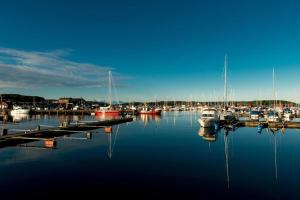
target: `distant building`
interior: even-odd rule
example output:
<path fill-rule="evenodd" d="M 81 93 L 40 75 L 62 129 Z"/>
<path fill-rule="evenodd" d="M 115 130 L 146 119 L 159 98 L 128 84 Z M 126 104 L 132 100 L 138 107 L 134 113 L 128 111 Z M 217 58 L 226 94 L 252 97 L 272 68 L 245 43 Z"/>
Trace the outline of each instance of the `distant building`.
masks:
<path fill-rule="evenodd" d="M 60 106 L 61 107 L 68 109 L 70 109 L 74 107 L 75 106 L 79 106 L 83 107 L 86 103 L 86 101 L 82 98 L 75 98 L 67 97 L 63 97 L 58 99 L 58 103 Z"/>

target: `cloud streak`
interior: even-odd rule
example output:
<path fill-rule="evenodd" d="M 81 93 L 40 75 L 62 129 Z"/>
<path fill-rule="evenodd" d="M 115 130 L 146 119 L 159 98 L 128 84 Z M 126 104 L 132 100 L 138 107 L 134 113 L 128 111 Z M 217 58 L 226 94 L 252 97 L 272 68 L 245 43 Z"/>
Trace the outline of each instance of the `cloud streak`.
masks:
<path fill-rule="evenodd" d="M 72 61 L 66 58 L 72 52 L 69 50 L 58 50 L 45 52 L 31 51 L 26 51 L 0 47 L 0 71 L 1 75 L 0 88 L 24 88 L 49 87 L 99 87 L 107 85 L 106 83 L 107 79 L 107 72 L 110 68 L 87 63 L 81 63 Z"/>

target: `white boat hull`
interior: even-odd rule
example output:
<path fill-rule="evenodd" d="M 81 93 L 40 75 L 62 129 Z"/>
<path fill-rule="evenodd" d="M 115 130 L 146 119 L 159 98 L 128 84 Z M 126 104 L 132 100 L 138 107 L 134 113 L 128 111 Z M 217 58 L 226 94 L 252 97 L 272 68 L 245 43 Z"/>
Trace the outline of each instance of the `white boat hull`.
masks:
<path fill-rule="evenodd" d="M 11 111 L 11 115 L 28 114 L 29 114 L 29 111 L 31 110 L 27 109 L 15 109 L 17 110 L 13 110 Z"/>
<path fill-rule="evenodd" d="M 280 122 L 280 118 L 273 117 L 269 117 L 267 120 L 267 122 Z"/>
<path fill-rule="evenodd" d="M 205 128 L 214 127 L 215 125 L 216 124 L 220 121 L 213 118 L 207 118 L 205 119 L 198 119 L 198 121 L 201 127 Z"/>

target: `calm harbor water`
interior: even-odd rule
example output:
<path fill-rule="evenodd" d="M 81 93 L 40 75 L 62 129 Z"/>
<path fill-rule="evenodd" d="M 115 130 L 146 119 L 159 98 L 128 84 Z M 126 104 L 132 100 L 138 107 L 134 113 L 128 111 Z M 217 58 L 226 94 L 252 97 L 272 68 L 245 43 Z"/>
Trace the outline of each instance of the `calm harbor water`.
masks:
<path fill-rule="evenodd" d="M 296 129 L 277 130 L 273 131 L 265 129 L 260 135 L 255 128 L 240 128 L 228 132 L 221 130 L 214 134 L 209 130 L 200 129 L 197 112 L 168 112 L 158 116 L 140 116 L 134 122 L 113 126 L 113 134 L 104 133 L 102 129 L 94 130 L 91 139 L 86 139 L 86 133 L 77 133 L 57 139 L 57 145 L 55 149 L 44 149 L 41 141 L 29 143 L 22 146 L 0 148 L 0 191 L 2 196 L 17 197 L 56 197 L 67 194 L 71 196 L 95 194 L 99 197 L 114 197 L 119 196 L 143 199 L 144 198 L 185 198 L 192 199 L 209 198 L 214 199 L 223 197 L 235 199 L 300 199 L 300 186 L 298 182 L 300 178 L 300 130 Z M 57 125 L 64 117 L 50 116 L 34 116 L 27 121 L 21 122 L 17 125 L 6 125 L 12 128 L 19 129 L 34 128 L 37 124 L 50 125 Z M 69 120 L 94 120 L 93 116 L 80 117 L 76 115 Z"/>

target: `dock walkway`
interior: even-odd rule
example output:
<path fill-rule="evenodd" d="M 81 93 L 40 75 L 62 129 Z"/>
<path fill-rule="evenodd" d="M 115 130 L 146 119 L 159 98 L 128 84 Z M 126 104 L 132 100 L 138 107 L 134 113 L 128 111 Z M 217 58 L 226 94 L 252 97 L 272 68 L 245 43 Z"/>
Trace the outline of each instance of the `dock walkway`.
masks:
<path fill-rule="evenodd" d="M 81 132 L 87 132 L 95 129 L 108 127 L 114 125 L 133 121 L 133 118 L 130 117 L 126 118 L 115 119 L 102 121 L 76 122 L 74 123 L 63 123 L 57 127 L 48 127 L 42 130 L 39 124 L 36 129 L 30 130 L 26 130 L 10 134 L 9 134 L 7 129 L 3 129 L 0 138 L 0 147 L 13 146 L 20 144 L 37 140 L 53 140 L 53 138 L 76 133 Z"/>

